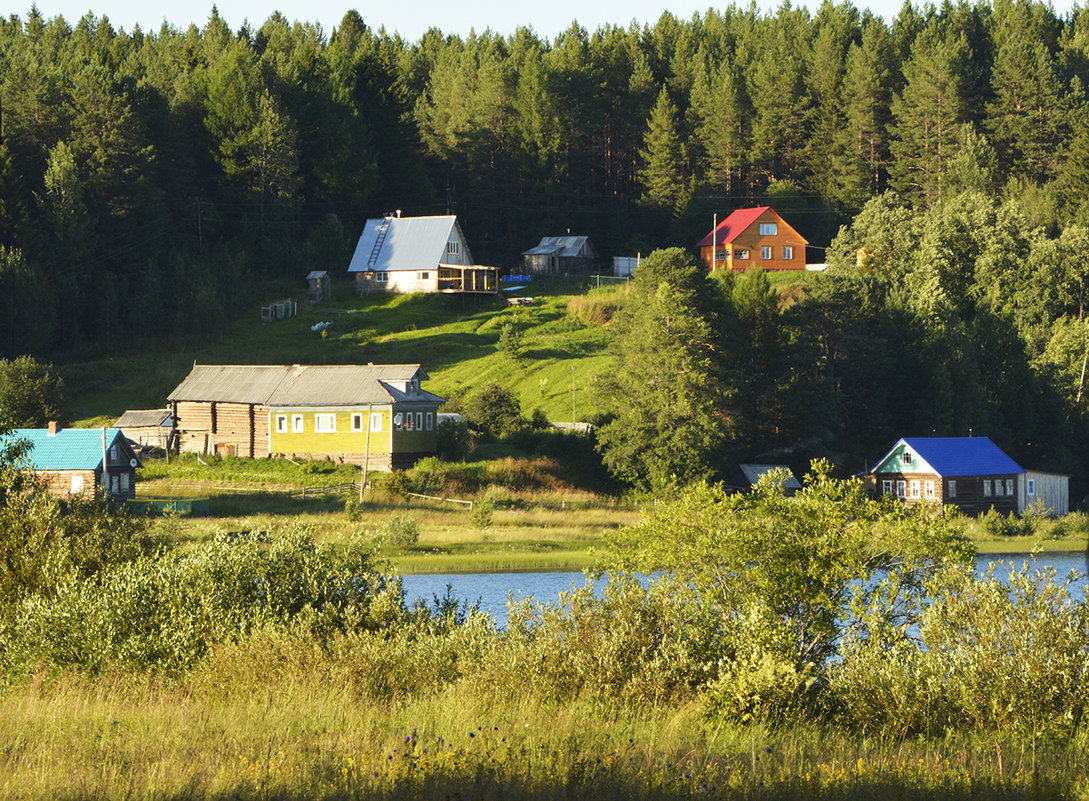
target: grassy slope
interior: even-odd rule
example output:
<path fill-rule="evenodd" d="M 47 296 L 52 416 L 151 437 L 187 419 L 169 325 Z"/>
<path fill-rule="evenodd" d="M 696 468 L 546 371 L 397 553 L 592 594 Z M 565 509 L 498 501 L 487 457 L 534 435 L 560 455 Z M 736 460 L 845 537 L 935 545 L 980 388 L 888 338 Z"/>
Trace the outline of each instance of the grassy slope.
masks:
<path fill-rule="evenodd" d="M 440 394 L 469 391 L 493 380 L 517 393 L 527 414 L 539 406 L 554 420 L 570 421 L 572 378 L 576 388 L 576 414 L 583 421 L 595 410 L 586 394 L 595 377 L 610 369 L 611 358 L 607 353 L 608 336 L 604 329 L 584 326 L 566 315 L 567 298 L 587 290 L 587 279 L 551 279 L 534 284 L 535 300 L 531 306 L 508 308 L 496 299 L 426 295 L 387 295 L 359 298 L 343 284 L 332 302 L 312 308 L 301 302 L 298 317 L 267 324 L 259 322 L 258 308 L 244 309 L 224 341 L 209 346 L 154 350 L 136 348 L 108 358 L 58 365 L 68 388 L 73 425 L 107 425 L 128 408 L 158 408 L 196 362 L 254 364 L 421 363 L 432 379 L 426 387 Z M 517 361 L 498 349 L 499 334 L 508 321 L 524 329 L 524 356 Z M 332 322 L 326 338 L 310 330 L 313 323 Z M 286 297 L 281 287 L 269 287 L 268 297 Z"/>

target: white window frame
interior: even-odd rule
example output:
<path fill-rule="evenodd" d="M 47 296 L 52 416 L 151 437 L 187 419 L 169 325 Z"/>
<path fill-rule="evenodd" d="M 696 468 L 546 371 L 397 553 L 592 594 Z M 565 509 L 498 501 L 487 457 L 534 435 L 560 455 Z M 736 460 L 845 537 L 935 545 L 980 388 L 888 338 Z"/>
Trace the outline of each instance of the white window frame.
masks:
<path fill-rule="evenodd" d="M 935 499 L 935 482 L 932 480 L 927 480 L 924 485 L 924 494 L 927 499 Z"/>
<path fill-rule="evenodd" d="M 1035 496 L 1035 479 L 1027 479 L 1027 495 L 1031 496 Z"/>
<path fill-rule="evenodd" d="M 430 271 L 417 271 L 417 280 L 429 280 Z"/>
<path fill-rule="evenodd" d="M 285 414 L 276 414 L 275 429 L 276 433 L 287 433 L 288 429 L 288 416 Z"/>
<path fill-rule="evenodd" d="M 1005 491 L 1006 496 L 1013 496 L 1014 492 L 1013 479 L 1005 479 Z"/>
<path fill-rule="evenodd" d="M 416 430 L 420 431 L 424 430 L 424 417 L 423 412 L 416 412 Z"/>
<path fill-rule="evenodd" d="M 292 433 L 304 433 L 305 430 L 304 425 L 304 414 L 292 414 Z"/>
<path fill-rule="evenodd" d="M 459 242 L 455 241 L 448 241 L 446 250 L 447 254 L 459 255 L 460 251 L 459 246 Z"/>
<path fill-rule="evenodd" d="M 125 472 L 120 474 L 120 488 L 122 492 L 126 492 L 129 490 L 130 478 L 129 473 Z"/>
<path fill-rule="evenodd" d="M 71 478 L 70 490 L 72 494 L 81 494 L 84 490 L 84 478 L 82 474 L 73 474 Z"/>
<path fill-rule="evenodd" d="M 902 455 L 902 462 L 907 465 L 913 464 L 913 456 L 911 452 L 905 451 Z"/>
<path fill-rule="evenodd" d="M 992 483 L 990 479 L 983 479 L 983 497 L 992 497 Z"/>
<path fill-rule="evenodd" d="M 773 222 L 763 222 L 759 224 L 759 236 L 773 236 L 777 235 L 777 223 Z"/>
<path fill-rule="evenodd" d="M 891 495 L 893 491 L 893 484 L 892 480 L 882 480 L 882 495 Z"/>
<path fill-rule="evenodd" d="M 336 433 L 336 413 L 315 413 L 314 417 L 315 433 Z"/>
<path fill-rule="evenodd" d="M 430 412 L 426 412 L 426 430 L 429 431 L 433 430 L 434 418 L 434 413 Z"/>
<path fill-rule="evenodd" d="M 782 247 L 782 260 L 793 260 L 793 247 L 788 245 Z"/>
<path fill-rule="evenodd" d="M 376 432 L 382 432 L 382 412 L 372 412 L 370 415 L 370 430 Z"/>
<path fill-rule="evenodd" d="M 772 246 L 761 246 L 761 260 L 768 260 L 772 259 Z"/>
<path fill-rule="evenodd" d="M 351 421 L 351 431 L 355 432 L 359 432 L 363 430 L 363 413 L 359 412 L 353 412 L 350 417 Z"/>
<path fill-rule="evenodd" d="M 910 480 L 910 498 L 917 499 L 921 497 L 921 486 L 919 480 Z"/>
<path fill-rule="evenodd" d="M 897 480 L 896 485 L 897 497 L 901 499 L 905 499 L 907 494 L 907 486 L 905 480 Z"/>

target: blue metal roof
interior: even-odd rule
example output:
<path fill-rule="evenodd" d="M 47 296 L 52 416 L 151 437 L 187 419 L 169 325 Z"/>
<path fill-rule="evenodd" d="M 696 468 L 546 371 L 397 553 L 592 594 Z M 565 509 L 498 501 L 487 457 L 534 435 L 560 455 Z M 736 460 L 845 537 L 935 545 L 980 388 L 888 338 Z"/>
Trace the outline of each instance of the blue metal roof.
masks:
<path fill-rule="evenodd" d="M 901 439 L 878 465 L 877 472 L 882 464 L 897 452 L 900 445 L 904 444 L 931 466 L 939 476 L 998 475 L 1019 474 L 1025 472 L 1021 467 L 987 437 L 921 437 Z"/>
<path fill-rule="evenodd" d="M 29 457 L 32 468 L 36 470 L 94 470 L 99 468 L 103 459 L 102 429 L 76 429 L 68 428 L 51 435 L 47 429 L 14 429 L 8 434 L 0 437 L 0 443 L 16 439 L 27 440 L 31 446 Z M 111 447 L 118 438 L 124 439 L 119 429 L 105 429 L 106 447 Z"/>

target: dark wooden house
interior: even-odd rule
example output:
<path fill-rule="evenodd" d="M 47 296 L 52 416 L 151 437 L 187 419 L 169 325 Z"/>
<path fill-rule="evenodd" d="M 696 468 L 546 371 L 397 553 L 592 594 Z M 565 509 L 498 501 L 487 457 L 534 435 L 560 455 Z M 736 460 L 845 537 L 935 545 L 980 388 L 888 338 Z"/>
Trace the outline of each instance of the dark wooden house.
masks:
<path fill-rule="evenodd" d="M 543 237 L 537 246 L 523 253 L 525 268 L 530 273 L 587 273 L 592 271 L 598 258 L 598 253 L 587 236 L 568 236 L 559 236 Z"/>
<path fill-rule="evenodd" d="M 169 409 L 154 409 L 152 410 L 129 410 L 123 413 L 114 424 L 114 428 L 120 429 L 126 438 L 140 446 L 161 448 L 166 449 L 169 444 L 169 440 L 173 427 L 173 419 Z"/>
<path fill-rule="evenodd" d="M 954 504 L 965 514 L 978 515 L 993 507 L 1000 513 L 1020 512 L 1018 496 L 1020 483 L 1024 480 L 1025 471 L 987 437 L 926 437 L 900 439 L 864 478 L 873 495 L 893 495 L 909 505 L 919 503 Z"/>

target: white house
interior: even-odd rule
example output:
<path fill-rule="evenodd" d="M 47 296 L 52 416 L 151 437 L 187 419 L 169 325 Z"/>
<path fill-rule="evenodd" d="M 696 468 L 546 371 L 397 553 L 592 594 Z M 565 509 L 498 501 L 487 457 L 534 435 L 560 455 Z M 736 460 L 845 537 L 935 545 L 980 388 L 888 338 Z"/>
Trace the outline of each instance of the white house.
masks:
<path fill-rule="evenodd" d="M 348 268 L 349 274 L 354 274 L 358 291 L 362 293 L 379 291 L 404 292 L 496 293 L 498 285 L 496 268 L 474 265 L 463 231 L 454 215 L 443 216 L 411 217 L 390 216 L 367 220 Z"/>

